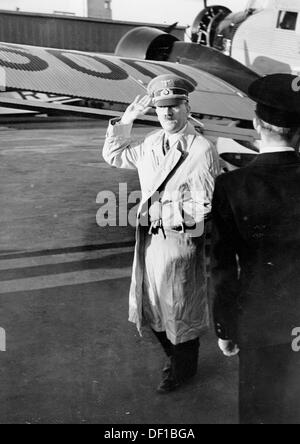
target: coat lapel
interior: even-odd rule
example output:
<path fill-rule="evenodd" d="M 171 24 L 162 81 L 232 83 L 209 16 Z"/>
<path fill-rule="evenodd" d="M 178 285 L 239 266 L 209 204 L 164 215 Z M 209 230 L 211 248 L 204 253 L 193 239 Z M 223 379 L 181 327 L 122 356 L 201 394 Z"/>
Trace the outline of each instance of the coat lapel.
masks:
<path fill-rule="evenodd" d="M 159 167 L 153 179 L 152 184 L 149 191 L 144 196 L 141 203 L 140 208 L 139 214 L 143 214 L 145 206 L 151 198 L 159 189 L 168 178 L 182 160 L 186 157 L 192 146 L 196 138 L 197 134 L 193 126 L 189 124 L 187 129 L 187 133 L 184 138 L 185 142 L 184 151 L 180 151 L 179 149 L 171 149 L 165 157 L 163 161 Z M 160 149 L 163 142 L 163 132 L 161 132 L 158 137 L 157 142 Z"/>
<path fill-rule="evenodd" d="M 160 166 L 153 180 L 152 185 L 149 191 L 143 198 L 141 204 L 139 213 L 143 213 L 144 207 L 154 194 L 158 191 L 161 186 L 175 169 L 178 165 L 181 160 L 184 156 L 184 153 L 183 153 L 177 149 L 171 149 Z"/>
<path fill-rule="evenodd" d="M 197 135 L 195 134 L 190 134 L 187 138 L 187 152 L 190 152 L 192 146 L 195 140 Z"/>

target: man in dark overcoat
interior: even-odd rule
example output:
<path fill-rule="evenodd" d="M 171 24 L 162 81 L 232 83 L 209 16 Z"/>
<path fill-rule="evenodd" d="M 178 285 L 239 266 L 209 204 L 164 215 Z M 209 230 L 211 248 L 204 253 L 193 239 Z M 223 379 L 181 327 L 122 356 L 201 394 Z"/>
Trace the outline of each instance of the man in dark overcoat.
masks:
<path fill-rule="evenodd" d="M 298 334 L 300 325 L 300 161 L 299 157 L 300 129 L 300 105 L 299 78 L 288 74 L 275 74 L 257 80 L 250 86 L 249 95 L 257 104 L 254 126 L 261 138 L 260 153 L 255 161 L 244 168 L 221 176 L 217 179 L 213 202 L 213 259 L 214 319 L 221 350 L 228 356 L 235 355 L 240 351 L 240 423 L 245 424 L 281 424 L 300 423 L 300 359 Z"/>

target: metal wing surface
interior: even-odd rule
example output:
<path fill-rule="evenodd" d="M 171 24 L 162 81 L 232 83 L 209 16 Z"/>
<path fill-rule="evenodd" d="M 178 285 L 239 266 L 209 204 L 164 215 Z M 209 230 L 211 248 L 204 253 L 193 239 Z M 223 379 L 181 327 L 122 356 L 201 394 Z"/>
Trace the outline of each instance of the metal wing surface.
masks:
<path fill-rule="evenodd" d="M 206 115 L 237 120 L 252 120 L 254 111 L 254 103 L 234 87 L 212 75 L 195 67 L 169 62 L 143 61 L 136 59 L 123 58 L 104 54 L 92 53 L 19 45 L 14 44 L 0 43 L 0 76 L 3 89 L 12 90 L 34 91 L 92 100 L 101 101 L 103 109 L 112 109 L 113 105 L 128 105 L 136 95 L 145 94 L 147 85 L 152 78 L 160 74 L 175 73 L 197 82 L 197 89 L 191 96 L 192 112 L 197 115 Z"/>

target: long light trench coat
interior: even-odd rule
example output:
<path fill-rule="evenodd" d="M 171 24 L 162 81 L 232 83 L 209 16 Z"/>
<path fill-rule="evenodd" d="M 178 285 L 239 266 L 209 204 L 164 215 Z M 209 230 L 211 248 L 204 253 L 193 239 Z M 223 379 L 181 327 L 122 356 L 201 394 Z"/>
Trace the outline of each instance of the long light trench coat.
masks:
<path fill-rule="evenodd" d="M 136 243 L 129 302 L 129 321 L 135 323 L 140 333 L 143 323 L 149 323 L 156 331 L 166 331 L 168 338 L 176 345 L 196 338 L 209 327 L 209 320 L 205 266 L 204 229 L 204 219 L 210 212 L 215 180 L 220 172 L 218 156 L 214 145 L 198 133 L 191 124 L 187 125 L 183 132 L 179 133 L 177 142 L 166 155 L 162 152 L 165 135 L 163 130 L 157 130 L 141 140 L 132 140 L 132 125 L 123 125 L 117 119 L 110 122 L 103 150 L 103 158 L 113 167 L 138 170 L 142 193 L 142 200 L 139 208 L 136 235 Z M 166 235 L 161 233 L 152 237 L 148 234 L 149 228 L 143 227 L 145 220 L 149 218 L 149 208 L 153 198 L 159 190 L 162 204 L 161 217 Z M 168 230 L 169 227 L 179 226 L 184 222 L 194 228 L 183 234 Z M 158 288 L 158 292 L 163 299 L 164 305 L 153 296 L 153 287 Z M 147 307 L 155 311 L 150 320 L 147 314 Z M 164 317 L 167 321 L 163 322 L 159 317 Z M 151 239 L 155 240 L 151 248 Z"/>

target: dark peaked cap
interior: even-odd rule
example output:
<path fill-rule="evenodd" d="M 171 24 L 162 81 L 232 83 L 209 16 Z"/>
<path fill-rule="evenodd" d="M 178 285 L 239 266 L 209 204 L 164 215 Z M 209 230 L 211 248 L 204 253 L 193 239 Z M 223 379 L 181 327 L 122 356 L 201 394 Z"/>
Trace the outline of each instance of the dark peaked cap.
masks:
<path fill-rule="evenodd" d="M 300 126 L 300 77 L 289 74 L 272 74 L 259 79 L 250 85 L 249 90 L 249 97 L 257 103 L 257 110 L 256 110 L 258 117 L 265 122 L 278 127 L 289 128 Z"/>

